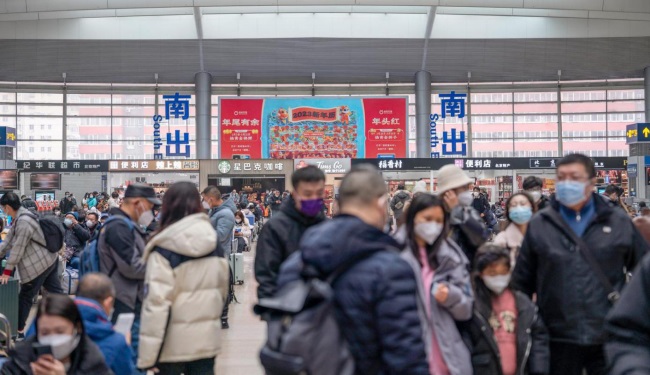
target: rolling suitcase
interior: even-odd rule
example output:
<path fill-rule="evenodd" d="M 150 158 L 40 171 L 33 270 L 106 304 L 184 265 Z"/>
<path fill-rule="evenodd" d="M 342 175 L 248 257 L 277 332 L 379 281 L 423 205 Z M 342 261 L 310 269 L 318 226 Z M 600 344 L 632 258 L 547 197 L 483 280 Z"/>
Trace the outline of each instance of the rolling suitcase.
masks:
<path fill-rule="evenodd" d="M 70 267 L 65 269 L 61 283 L 64 294 L 75 295 L 77 291 L 79 280 L 79 271 Z"/>
<path fill-rule="evenodd" d="M 0 313 L 6 317 L 10 324 L 12 331 L 11 335 L 15 337 L 18 324 L 18 318 L 19 288 L 20 288 L 18 279 L 10 278 L 7 284 L 3 285 L 0 285 Z"/>
<path fill-rule="evenodd" d="M 234 252 L 236 253 L 230 253 L 230 257 L 229 261 L 232 272 L 232 279 L 234 284 L 238 284 L 240 285 L 244 283 L 243 260 L 243 254 Z"/>

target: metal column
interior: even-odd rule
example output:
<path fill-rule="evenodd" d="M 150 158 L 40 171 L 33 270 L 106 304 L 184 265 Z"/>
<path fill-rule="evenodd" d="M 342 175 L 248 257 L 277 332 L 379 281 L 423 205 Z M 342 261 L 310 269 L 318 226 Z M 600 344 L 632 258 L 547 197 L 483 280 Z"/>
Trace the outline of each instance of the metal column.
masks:
<path fill-rule="evenodd" d="M 645 101 L 645 121 L 643 121 L 647 123 L 650 122 L 650 66 L 649 66 L 644 69 L 645 75 L 644 85 Z"/>
<path fill-rule="evenodd" d="M 429 118 L 431 111 L 431 86 L 432 78 L 431 73 L 424 71 L 418 71 L 415 75 L 416 126 L 416 143 L 417 151 L 416 156 L 419 158 L 430 158 L 431 153 L 429 125 L 430 121 Z"/>
<path fill-rule="evenodd" d="M 197 158 L 201 160 L 211 159 L 211 88 L 212 76 L 207 72 L 200 72 L 195 74 L 196 113 L 196 136 Z"/>

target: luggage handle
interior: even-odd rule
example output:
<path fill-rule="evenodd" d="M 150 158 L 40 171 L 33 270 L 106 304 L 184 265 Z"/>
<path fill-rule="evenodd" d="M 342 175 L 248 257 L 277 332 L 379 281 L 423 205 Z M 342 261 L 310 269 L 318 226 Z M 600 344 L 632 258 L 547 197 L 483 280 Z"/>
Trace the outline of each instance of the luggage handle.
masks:
<path fill-rule="evenodd" d="M 3 330 L 0 330 L 0 334 L 4 333 L 5 343 L 5 353 L 7 353 L 13 348 L 12 341 L 12 337 L 11 325 L 9 321 L 5 315 L 1 313 L 0 314 L 0 322 L 3 326 Z"/>

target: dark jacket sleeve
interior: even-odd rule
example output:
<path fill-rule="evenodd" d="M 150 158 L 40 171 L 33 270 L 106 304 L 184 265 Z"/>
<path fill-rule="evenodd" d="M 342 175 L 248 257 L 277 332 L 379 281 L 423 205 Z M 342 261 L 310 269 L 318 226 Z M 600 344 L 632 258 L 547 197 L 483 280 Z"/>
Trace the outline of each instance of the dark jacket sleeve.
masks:
<path fill-rule="evenodd" d="M 532 345 L 528 365 L 528 374 L 549 374 L 550 370 L 550 358 L 549 335 L 541 317 L 538 312 L 531 328 Z M 537 309 L 534 305 L 532 308 Z"/>
<path fill-rule="evenodd" d="M 633 247 L 630 254 L 626 260 L 626 269 L 630 272 L 634 270 L 648 252 L 650 248 L 648 243 L 641 234 L 637 227 L 632 223 L 633 237 Z"/>
<path fill-rule="evenodd" d="M 384 371 L 389 374 L 419 374 L 426 375 L 430 373 L 425 348 L 421 323 L 419 319 L 416 294 L 417 286 L 413 272 L 407 263 L 400 259 L 394 265 L 385 268 L 386 272 L 382 275 L 377 297 L 376 314 L 376 326 L 378 329 L 381 343 L 383 362 L 389 367 Z"/>
<path fill-rule="evenodd" d="M 277 279 L 283 257 L 283 252 L 284 244 L 279 237 L 273 222 L 269 222 L 264 226 L 258 239 L 256 251 L 255 264 L 255 276 L 259 284 L 257 292 L 259 299 L 273 296 L 276 290 Z"/>
<path fill-rule="evenodd" d="M 512 275 L 512 284 L 515 289 L 520 291 L 527 295 L 530 299 L 536 291 L 537 256 L 532 244 L 534 240 L 531 231 L 527 231 L 527 232 L 517 259 L 516 265 Z"/>
<path fill-rule="evenodd" d="M 476 211 L 468 207 L 458 206 L 452 210 L 451 219 L 451 224 L 457 227 L 468 241 L 470 245 L 477 248 L 481 246 L 487 239 L 487 233 L 483 220 Z"/>
<path fill-rule="evenodd" d="M 646 256 L 625 289 L 621 297 L 609 314 L 605 327 L 608 334 L 608 340 L 605 347 L 610 374 L 615 375 L 623 374 L 630 375 L 650 374 L 650 256 Z"/>
<path fill-rule="evenodd" d="M 82 246 L 90 239 L 90 234 L 88 230 L 84 228 L 81 224 L 76 224 L 73 228 L 74 233 L 77 238 Z"/>
<path fill-rule="evenodd" d="M 144 279 L 146 268 L 146 264 L 137 253 L 135 241 L 133 232 L 138 229 L 130 229 L 128 225 L 120 219 L 110 223 L 105 231 L 106 243 L 112 248 L 114 252 L 122 261 L 115 261 L 118 270 L 124 277 L 137 280 Z"/>

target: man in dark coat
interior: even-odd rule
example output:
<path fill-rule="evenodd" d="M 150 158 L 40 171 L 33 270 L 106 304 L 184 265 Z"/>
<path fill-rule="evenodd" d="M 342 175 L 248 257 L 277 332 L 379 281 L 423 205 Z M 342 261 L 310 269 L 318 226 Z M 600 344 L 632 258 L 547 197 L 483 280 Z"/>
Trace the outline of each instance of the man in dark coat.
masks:
<path fill-rule="evenodd" d="M 604 374 L 606 366 L 603 346 L 605 339 L 604 325 L 606 316 L 616 298 L 616 294 L 610 286 L 619 292 L 626 282 L 626 272 L 633 269 L 647 251 L 648 246 L 624 211 L 614 207 L 593 192 L 596 180 L 596 174 L 593 161 L 585 155 L 573 154 L 567 156 L 558 163 L 557 171 L 556 198 L 549 207 L 536 214 L 530 222 L 513 275 L 513 286 L 531 297 L 536 294 L 541 316 L 550 333 L 551 375 L 582 375 L 585 369 L 589 375 Z M 588 259 L 589 254 L 594 258 L 594 266 Z M 578 242 L 584 242 L 588 248 L 581 247 Z M 582 241 L 572 240 L 578 236 Z M 605 277 L 610 285 L 604 282 Z"/>
<path fill-rule="evenodd" d="M 259 285 L 257 290 L 259 299 L 273 296 L 276 290 L 277 277 L 281 264 L 293 253 L 298 249 L 299 243 L 304 233 L 308 228 L 325 220 L 322 208 L 325 188 L 325 175 L 320 169 L 314 166 L 309 166 L 293 172 L 292 183 L 294 190 L 292 194 L 279 210 L 273 209 L 273 216 L 263 227 L 257 242 L 255 265 L 255 275 Z M 279 190 L 274 193 L 279 197 Z"/>
<path fill-rule="evenodd" d="M 356 167 L 343 179 L 339 192 L 340 215 L 308 230 L 300 243 L 300 253 L 296 253 L 283 265 L 278 283 L 279 287 L 299 278 L 304 264 L 313 269 L 322 280 L 341 267 L 350 267 L 341 274 L 333 285 L 335 304 L 335 318 L 354 358 L 358 374 L 430 374 L 422 329 L 418 313 L 416 293 L 417 289 L 415 277 L 411 268 L 399 255 L 397 242 L 383 230 L 388 217 L 388 192 L 382 177 L 374 167 Z"/>
<path fill-rule="evenodd" d="M 35 203 L 30 196 L 22 195 L 21 198 L 22 203 L 21 203 L 23 207 L 29 210 L 31 209 L 36 210 L 37 210 L 37 207 Z"/>
<path fill-rule="evenodd" d="M 534 176 L 528 176 L 523 182 L 523 188 L 526 192 L 530 194 L 534 201 L 537 205 L 538 210 L 541 210 L 545 208 L 550 205 L 548 197 L 542 194 L 543 185 L 543 181 L 541 178 Z"/>

